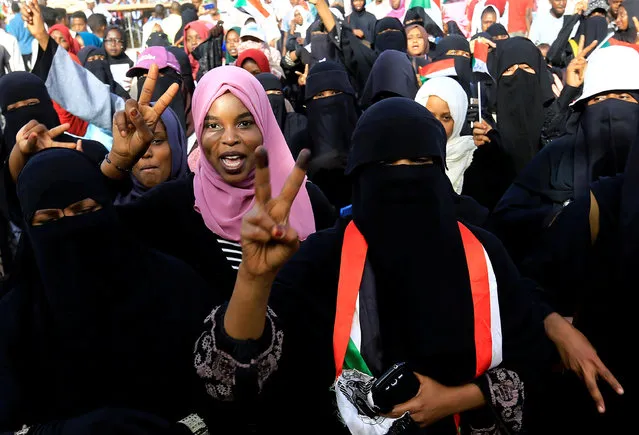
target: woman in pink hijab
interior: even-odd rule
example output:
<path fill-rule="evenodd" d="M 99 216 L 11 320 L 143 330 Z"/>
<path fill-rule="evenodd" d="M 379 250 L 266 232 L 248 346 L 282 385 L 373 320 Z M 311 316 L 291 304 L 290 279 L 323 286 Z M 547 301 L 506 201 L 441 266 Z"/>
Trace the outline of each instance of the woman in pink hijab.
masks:
<path fill-rule="evenodd" d="M 295 163 L 275 118 L 266 93 L 257 79 L 244 69 L 233 66 L 223 66 L 211 70 L 202 77 L 193 95 L 192 110 L 198 146 L 200 153 L 194 173 L 188 177 L 159 185 L 130 205 L 119 207 L 120 217 L 136 236 L 152 247 L 181 259 L 195 269 L 208 284 L 228 300 L 233 290 L 238 268 L 242 260 L 241 248 L 239 244 L 242 218 L 254 205 L 255 149 L 261 145 L 268 151 L 272 196 L 278 195 Z M 308 181 L 300 190 L 291 208 L 289 222 L 303 240 L 318 229 L 334 225 L 334 211 L 319 189 Z"/>
<path fill-rule="evenodd" d="M 387 17 L 393 17 L 398 19 L 403 22 L 406 12 L 406 3 L 405 5 L 406 0 L 389 0 L 392 10 L 387 15 Z"/>

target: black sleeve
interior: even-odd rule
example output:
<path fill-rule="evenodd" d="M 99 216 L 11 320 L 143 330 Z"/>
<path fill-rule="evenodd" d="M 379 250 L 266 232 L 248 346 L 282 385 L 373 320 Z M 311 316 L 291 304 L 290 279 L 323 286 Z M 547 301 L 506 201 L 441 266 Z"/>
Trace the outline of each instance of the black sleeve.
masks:
<path fill-rule="evenodd" d="M 348 71 L 350 76 L 355 80 L 358 94 L 362 92 L 364 88 L 373 65 L 377 56 L 375 52 L 367 46 L 353 34 L 351 29 L 338 20 L 335 20 L 335 26 L 329 33 L 329 38 L 337 47 L 340 51 L 343 57 L 342 61 Z"/>
<path fill-rule="evenodd" d="M 551 65 L 555 67 L 565 68 L 569 64 L 573 57 L 572 50 L 569 43 L 570 35 L 576 23 L 581 20 L 581 15 L 571 15 L 569 16 L 565 16 L 563 26 L 555 40 L 548 51 L 547 58 Z"/>
<path fill-rule="evenodd" d="M 497 129 L 493 129 L 487 134 L 491 142 L 478 147 L 473 156 L 473 160 L 470 166 L 464 174 L 464 181 L 462 194 L 472 197 L 483 206 L 492 211 L 513 180 L 515 175 L 512 160 L 502 147 L 501 137 Z"/>
<path fill-rule="evenodd" d="M 37 59 L 35 63 L 31 72 L 36 75 L 41 79 L 46 82 L 48 75 L 52 65 L 55 54 L 58 48 L 58 44 L 54 40 L 53 38 L 49 37 L 49 41 L 46 50 L 42 50 L 42 48 L 38 45 Z"/>
<path fill-rule="evenodd" d="M 315 221 L 315 227 L 316 231 L 321 231 L 321 230 L 333 227 L 337 218 L 337 212 L 333 206 L 322 192 L 316 185 L 307 180 L 306 187 L 310 199 Z"/>
<path fill-rule="evenodd" d="M 555 99 L 551 105 L 545 109 L 545 117 L 541 135 L 543 145 L 545 146 L 553 140 L 567 133 L 566 127 L 568 123 L 568 118 L 573 114 L 569 104 L 579 96 L 581 89 L 566 85 L 563 89 L 559 97 Z"/>

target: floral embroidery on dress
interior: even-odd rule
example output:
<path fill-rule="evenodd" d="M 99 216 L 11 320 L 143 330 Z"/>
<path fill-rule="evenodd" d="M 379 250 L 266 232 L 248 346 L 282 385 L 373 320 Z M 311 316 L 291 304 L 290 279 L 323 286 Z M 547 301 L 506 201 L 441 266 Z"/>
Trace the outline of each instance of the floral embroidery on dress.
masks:
<path fill-rule="evenodd" d="M 216 322 L 221 306 L 215 308 L 205 320 L 205 326 L 210 323 L 210 327 L 200 336 L 195 345 L 194 356 L 194 364 L 198 374 L 206 383 L 206 390 L 209 395 L 218 400 L 225 401 L 234 401 L 238 393 L 235 388 L 238 376 L 257 374 L 257 384 L 260 392 L 265 382 L 278 369 L 278 362 L 281 358 L 284 333 L 281 329 L 277 328 L 275 321 L 277 317 L 269 307 L 267 313 L 267 319 L 271 328 L 271 342 L 267 349 L 248 363 L 242 363 L 233 358 L 233 356 L 217 347 L 216 335 L 224 332 L 219 330 Z"/>
<path fill-rule="evenodd" d="M 523 406 L 525 397 L 524 390 L 524 384 L 517 373 L 503 368 L 490 369 L 486 374 L 491 397 L 490 397 L 492 405 L 497 412 L 501 419 L 503 424 L 512 432 L 517 433 L 521 431 L 523 422 Z"/>

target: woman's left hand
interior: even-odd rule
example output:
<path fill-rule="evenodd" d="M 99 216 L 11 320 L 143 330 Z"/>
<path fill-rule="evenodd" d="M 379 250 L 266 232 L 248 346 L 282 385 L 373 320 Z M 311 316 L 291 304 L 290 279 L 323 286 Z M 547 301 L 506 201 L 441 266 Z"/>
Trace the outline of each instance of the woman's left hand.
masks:
<path fill-rule="evenodd" d="M 449 395 L 450 388 L 439 383 L 432 378 L 415 373 L 420 383 L 420 387 L 416 396 L 412 399 L 402 404 L 395 406 L 391 412 L 385 416 L 393 418 L 401 418 L 407 411 L 411 418 L 421 427 L 426 427 L 452 414 L 447 399 Z"/>

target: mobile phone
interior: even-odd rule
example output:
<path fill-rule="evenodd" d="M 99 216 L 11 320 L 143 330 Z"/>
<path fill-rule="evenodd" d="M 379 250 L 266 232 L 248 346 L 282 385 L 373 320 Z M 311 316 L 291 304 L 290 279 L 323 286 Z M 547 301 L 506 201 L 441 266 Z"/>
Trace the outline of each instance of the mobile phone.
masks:
<path fill-rule="evenodd" d="M 380 377 L 376 380 L 371 389 L 372 396 L 374 404 L 379 410 L 383 414 L 390 412 L 396 405 L 403 403 L 411 399 L 418 393 L 420 385 L 419 381 L 412 371 L 410 370 L 405 362 L 401 362 L 395 364 Z"/>

